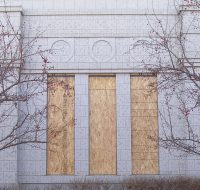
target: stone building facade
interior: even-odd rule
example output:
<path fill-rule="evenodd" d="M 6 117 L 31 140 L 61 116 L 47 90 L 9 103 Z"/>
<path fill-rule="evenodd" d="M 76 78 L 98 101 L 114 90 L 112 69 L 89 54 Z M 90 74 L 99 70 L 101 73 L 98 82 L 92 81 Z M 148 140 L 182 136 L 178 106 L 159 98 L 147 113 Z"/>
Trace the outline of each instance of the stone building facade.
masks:
<path fill-rule="evenodd" d="M 87 0 L 10 0 L 6 2 L 6 11 L 10 16 L 12 21 L 17 28 L 23 25 L 22 36 L 29 39 L 37 35 L 38 30 L 42 31 L 41 36 L 37 39 L 37 43 L 46 49 L 56 49 L 61 47 L 62 51 L 57 52 L 49 55 L 49 74 L 54 74 L 63 77 L 68 76 L 72 76 L 74 80 L 74 116 L 75 120 L 74 135 L 74 168 L 72 174 L 54 174 L 48 173 L 47 145 L 43 144 L 39 149 L 28 145 L 22 145 L 0 152 L 0 183 L 68 183 L 88 179 L 118 181 L 124 178 L 130 177 L 134 178 L 136 174 L 143 176 L 140 172 L 133 173 L 133 156 L 132 113 L 132 87 L 132 77 L 146 74 L 144 68 L 141 68 L 139 63 L 143 54 L 141 48 L 137 52 L 130 49 L 131 45 L 139 39 L 148 38 L 150 29 L 148 24 L 148 20 L 154 21 L 155 15 L 161 18 L 162 21 L 167 23 L 172 27 L 181 17 L 183 30 L 187 28 L 194 16 L 198 16 L 199 12 L 198 8 L 194 7 L 187 8 L 183 1 L 175 2 L 180 6 L 174 5 L 174 0 Z M 90 145 L 91 105 L 90 87 L 92 77 L 102 77 L 107 76 L 115 79 L 115 127 L 115 159 L 114 173 L 92 172 L 91 169 Z M 160 176 L 182 175 L 195 176 L 200 176 L 200 161 L 199 157 L 193 156 L 181 156 L 174 151 L 169 151 L 160 146 L 158 146 L 155 152 L 158 155 L 154 157 L 156 161 L 153 171 L 143 173 L 149 176 L 155 175 Z M 24 72 L 37 73 L 41 70 L 41 60 L 36 56 L 31 60 L 27 61 L 25 65 Z M 190 32 L 191 41 L 198 45 L 199 39 L 199 29 L 193 28 Z M 36 103 L 39 107 L 48 103 L 47 93 L 36 100 Z M 162 94 L 158 94 L 157 104 L 159 109 L 164 106 Z M 4 2 L 0 1 L 2 7 L 0 7 L 0 16 L 5 12 Z M 161 134 L 159 127 L 161 126 L 159 116 L 157 116 L 158 130 L 158 136 Z M 194 118 L 194 124 L 199 125 L 198 116 L 196 112 Z M 48 141 L 48 133 L 43 138 Z M 191 54 L 198 51 L 191 49 Z M 17 109 L 16 111 L 16 121 L 18 118 Z M 182 121 L 179 121 L 179 125 L 183 125 Z M 44 126 L 48 127 L 47 120 Z M 157 76 L 155 80 L 159 80 L 159 76 Z"/>

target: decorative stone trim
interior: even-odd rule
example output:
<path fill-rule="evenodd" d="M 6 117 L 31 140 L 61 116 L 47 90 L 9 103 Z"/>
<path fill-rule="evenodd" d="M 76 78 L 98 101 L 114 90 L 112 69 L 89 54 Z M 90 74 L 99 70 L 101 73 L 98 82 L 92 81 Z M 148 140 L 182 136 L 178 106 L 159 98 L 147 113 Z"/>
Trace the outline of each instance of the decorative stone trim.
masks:
<path fill-rule="evenodd" d="M 0 6 L 0 12 L 21 12 L 22 15 L 23 13 L 23 8 L 20 6 Z"/>
<path fill-rule="evenodd" d="M 168 12 L 165 10 L 158 9 L 153 11 L 145 9 L 141 10 L 133 9 L 127 10 L 120 9 L 122 10 L 114 10 L 110 9 L 110 10 L 71 10 L 63 11 L 65 10 L 58 10 L 38 11 L 32 10 L 24 11 L 24 15 L 27 16 L 60 16 L 71 15 L 75 16 L 82 15 L 117 15 L 121 16 L 126 15 L 156 15 L 154 14 L 161 15 L 177 15 L 177 12 L 174 10 L 168 10 Z"/>

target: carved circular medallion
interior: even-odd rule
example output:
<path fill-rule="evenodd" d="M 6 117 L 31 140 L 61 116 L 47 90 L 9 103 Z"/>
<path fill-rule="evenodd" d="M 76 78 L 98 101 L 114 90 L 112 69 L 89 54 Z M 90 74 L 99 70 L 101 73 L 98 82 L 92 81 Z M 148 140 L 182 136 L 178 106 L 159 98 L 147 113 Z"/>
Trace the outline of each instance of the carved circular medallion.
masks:
<path fill-rule="evenodd" d="M 138 43 L 139 39 L 140 40 L 139 38 L 134 40 L 133 41 L 129 48 L 130 52 L 130 57 L 132 62 L 140 64 L 149 63 L 147 62 L 152 61 L 152 57 L 150 56 L 152 52 L 149 52 L 152 50 L 147 47 L 143 45 Z"/>
<path fill-rule="evenodd" d="M 57 41 L 53 43 L 51 48 L 49 52 L 50 52 L 51 59 L 56 62 L 67 62 L 73 55 L 73 49 L 70 44 L 70 43 L 67 42 L 63 40 L 58 40 L 60 41 Z"/>
<path fill-rule="evenodd" d="M 107 41 L 103 40 L 99 40 L 95 42 L 94 43 L 91 50 L 91 54 L 92 58 L 98 62 L 105 62 L 111 59 L 113 55 L 113 52 L 111 44 Z"/>

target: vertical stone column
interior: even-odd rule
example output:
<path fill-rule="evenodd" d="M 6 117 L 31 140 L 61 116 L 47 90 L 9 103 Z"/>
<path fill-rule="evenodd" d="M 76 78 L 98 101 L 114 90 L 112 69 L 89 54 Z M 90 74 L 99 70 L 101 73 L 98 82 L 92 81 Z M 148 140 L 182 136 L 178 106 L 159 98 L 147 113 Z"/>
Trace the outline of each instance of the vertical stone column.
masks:
<path fill-rule="evenodd" d="M 116 84 L 117 104 L 117 154 L 117 174 L 120 175 L 131 175 L 131 124 L 131 110 L 130 105 L 131 107 L 130 100 L 130 75 L 128 74 L 117 74 L 116 79 Z"/>
<path fill-rule="evenodd" d="M 13 146 L 13 147 L 5 149 L 0 151 L 0 187 L 1 185 L 2 184 L 16 184 L 17 182 L 17 146 Z M 8 31 L 9 35 L 19 35 L 19 39 L 20 38 L 19 29 L 20 31 L 21 19 L 21 15 L 22 11 L 21 7 L 15 7 L 13 6 L 5 7 L 4 4 L 0 3 L 0 20 L 3 24 L 5 28 L 4 29 Z M 15 109 L 15 103 L 11 101 L 7 102 L 5 102 L 1 103 L 0 108 L 0 113 L 7 112 L 6 110 L 8 110 L 12 108 L 12 112 L 9 113 L 7 118 L 3 121 L 0 122 L 0 139 L 2 139 L 6 137 L 12 130 L 15 126 L 18 120 L 18 111 L 17 106 Z M 19 42 L 14 40 L 10 42 L 8 37 L 8 42 L 6 43 L 11 43 L 11 46 L 13 46 L 13 52 L 15 52 L 16 43 L 20 43 Z M 18 88 L 16 85 L 16 88 L 11 89 L 13 94 L 18 93 Z M 16 76 L 18 73 L 18 68 L 16 67 L 17 68 L 13 68 L 13 72 L 16 72 Z M 14 30 L 19 33 L 13 33 Z M 12 76 L 10 80 L 14 80 L 12 78 Z M 2 68 L 3 66 L 4 65 L 0 65 Z M 9 57 L 6 58 L 10 59 Z M 10 22 L 10 24 L 7 23 Z M 0 33 L 2 33 L 1 30 Z M 6 40 L 6 35 L 5 38 Z"/>
<path fill-rule="evenodd" d="M 18 177 L 19 175 L 22 179 L 22 176 L 30 176 L 30 178 L 33 176 L 45 176 L 47 173 L 47 164 L 48 166 L 47 159 L 47 144 L 45 143 L 39 143 L 34 146 L 30 146 L 30 144 L 22 144 L 18 146 L 18 163 L 17 161 L 18 169 Z M 47 99 L 48 93 L 43 90 L 47 88 L 47 84 L 44 82 L 45 83 L 40 83 L 40 87 L 37 82 L 36 84 L 35 84 L 30 82 L 30 87 L 37 89 L 35 93 L 39 92 L 43 92 L 43 94 L 39 93 L 37 96 L 33 96 L 28 102 L 28 106 L 26 102 L 20 102 L 18 106 L 20 110 L 23 110 L 24 113 L 27 114 L 27 109 L 32 113 L 36 113 L 37 109 L 42 111 L 48 105 L 48 101 Z M 48 127 L 48 121 L 47 114 L 46 116 L 48 110 L 46 110 L 44 115 L 40 123 L 39 124 L 41 130 L 38 134 L 39 140 L 46 142 L 48 141 L 47 133 Z M 20 93 L 25 93 L 27 89 L 26 84 L 20 84 Z M 22 113 L 23 112 L 19 111 L 18 116 L 19 122 L 24 117 Z M 31 124 L 27 123 L 25 124 L 24 124 L 21 130 L 25 129 L 28 124 L 28 126 Z M 36 115 L 36 119 L 40 120 L 40 115 L 38 118 Z M 34 73 L 34 77 L 38 76 Z M 31 127 L 35 127 L 33 123 Z M 31 74 L 27 74 L 28 77 Z M 33 86 L 37 84 L 37 87 Z"/>
<path fill-rule="evenodd" d="M 89 116 L 88 95 L 88 75 L 82 74 L 75 76 L 75 175 L 88 175 L 89 171 L 89 124 L 88 120 Z"/>

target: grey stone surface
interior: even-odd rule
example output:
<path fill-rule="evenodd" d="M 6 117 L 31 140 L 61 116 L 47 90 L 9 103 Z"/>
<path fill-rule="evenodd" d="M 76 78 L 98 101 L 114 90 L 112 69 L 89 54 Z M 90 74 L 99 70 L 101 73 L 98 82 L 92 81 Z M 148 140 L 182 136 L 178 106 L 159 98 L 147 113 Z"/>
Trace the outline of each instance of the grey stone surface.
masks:
<path fill-rule="evenodd" d="M 88 75 L 77 75 L 79 74 L 75 75 L 75 175 L 87 175 L 89 171 L 89 143 L 89 125 L 88 120 L 89 116 L 88 99 Z"/>
<path fill-rule="evenodd" d="M 116 79 L 116 83 L 117 113 L 117 174 L 120 175 L 131 175 L 132 167 L 131 160 L 131 119 L 130 114 L 131 116 L 130 110 L 131 112 L 130 103 L 130 75 L 128 74 L 117 74 Z"/>

